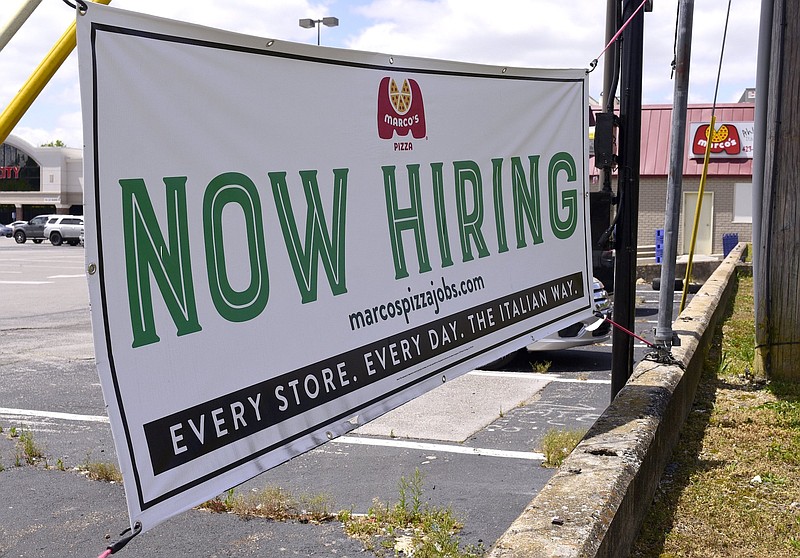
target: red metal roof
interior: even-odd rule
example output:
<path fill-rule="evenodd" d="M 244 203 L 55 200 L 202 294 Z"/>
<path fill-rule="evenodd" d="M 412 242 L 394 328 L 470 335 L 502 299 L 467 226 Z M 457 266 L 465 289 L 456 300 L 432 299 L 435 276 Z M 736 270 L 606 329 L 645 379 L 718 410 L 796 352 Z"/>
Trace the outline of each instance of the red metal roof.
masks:
<path fill-rule="evenodd" d="M 640 176 L 667 176 L 669 169 L 669 150 L 671 131 L 672 105 L 644 105 L 642 109 L 642 128 Z M 702 175 L 703 159 L 691 159 L 688 155 L 688 146 L 692 123 L 709 123 L 712 111 L 712 104 L 697 104 L 688 106 L 687 111 L 686 139 L 684 143 L 684 155 L 683 176 Z M 721 123 L 754 122 L 754 103 L 729 103 L 727 104 L 717 104 L 715 113 L 717 126 Z M 743 160 L 710 162 L 708 176 L 752 176 L 752 158 Z M 592 165 L 593 170 L 592 174 L 598 174 Z"/>

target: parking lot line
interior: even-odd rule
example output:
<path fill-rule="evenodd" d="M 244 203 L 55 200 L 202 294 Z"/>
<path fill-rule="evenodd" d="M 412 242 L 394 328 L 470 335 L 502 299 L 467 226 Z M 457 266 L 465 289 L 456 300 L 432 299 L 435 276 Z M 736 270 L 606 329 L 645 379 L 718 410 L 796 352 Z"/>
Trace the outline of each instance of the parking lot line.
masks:
<path fill-rule="evenodd" d="M 367 445 L 423 450 L 427 451 L 507 458 L 543 461 L 546 457 L 541 453 L 477 448 L 460 445 L 437 444 L 393 439 L 360 437 L 347 435 L 331 440 L 335 443 Z"/>
<path fill-rule="evenodd" d="M 612 380 L 594 379 L 589 379 L 567 378 L 554 374 L 529 373 L 523 372 L 514 372 L 494 371 L 482 370 L 478 369 L 470 372 L 467 374 L 478 375 L 503 377 L 501 376 L 521 377 L 546 381 L 569 383 L 605 384 L 610 384 Z"/>
<path fill-rule="evenodd" d="M 0 416 L 9 417 L 36 417 L 47 418 L 70 421 L 95 422 L 104 422 L 108 424 L 109 420 L 107 416 L 84 415 L 67 413 L 32 410 L 8 408 L 0 408 Z"/>

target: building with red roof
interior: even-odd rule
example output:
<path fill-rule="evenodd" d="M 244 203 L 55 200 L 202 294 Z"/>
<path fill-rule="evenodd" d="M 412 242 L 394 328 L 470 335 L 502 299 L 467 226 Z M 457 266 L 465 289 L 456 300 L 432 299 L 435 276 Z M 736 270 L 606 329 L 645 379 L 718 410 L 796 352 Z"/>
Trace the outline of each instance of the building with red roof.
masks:
<path fill-rule="evenodd" d="M 711 149 L 694 254 L 707 255 L 723 253 L 723 235 L 737 234 L 739 241 L 752 241 L 752 174 L 754 103 L 754 95 L 748 90 L 739 103 L 717 104 L 715 112 L 716 121 L 715 132 L 711 138 Z M 642 123 L 638 234 L 640 253 L 644 247 L 654 245 L 656 229 L 664 229 L 669 165 L 669 156 L 673 106 L 669 105 L 644 105 L 642 109 Z M 678 255 L 688 253 L 703 166 L 708 127 L 712 113 L 712 104 L 696 104 L 688 106 L 684 155 L 680 218 L 677 251 Z M 599 170 L 592 167 L 595 173 L 591 178 L 593 191 L 599 189 Z"/>

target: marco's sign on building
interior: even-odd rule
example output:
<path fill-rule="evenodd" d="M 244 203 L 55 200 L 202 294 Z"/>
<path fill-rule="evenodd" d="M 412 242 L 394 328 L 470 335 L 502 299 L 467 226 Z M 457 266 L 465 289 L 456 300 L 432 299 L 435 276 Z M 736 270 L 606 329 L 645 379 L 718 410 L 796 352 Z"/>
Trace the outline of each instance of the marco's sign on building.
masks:
<path fill-rule="evenodd" d="M 584 70 L 534 70 L 471 65 L 297 45 L 193 26 L 91 4 L 77 20 L 84 121 L 87 260 L 97 362 L 123 475 L 131 518 L 146 529 L 288 459 L 372 419 L 435 386 L 584 317 L 591 313 L 591 275 L 587 229 L 587 87 Z"/>
<path fill-rule="evenodd" d="M 708 148 L 710 159 L 753 159 L 754 127 L 754 122 L 717 122 L 712 133 L 709 124 L 695 123 L 690 124 L 690 133 L 691 143 L 689 147 L 689 157 L 703 159 Z"/>

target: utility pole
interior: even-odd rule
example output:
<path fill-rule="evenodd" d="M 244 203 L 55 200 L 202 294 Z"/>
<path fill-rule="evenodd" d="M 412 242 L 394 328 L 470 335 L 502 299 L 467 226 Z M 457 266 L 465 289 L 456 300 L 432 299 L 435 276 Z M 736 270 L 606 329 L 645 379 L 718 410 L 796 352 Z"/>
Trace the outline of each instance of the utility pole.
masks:
<path fill-rule="evenodd" d="M 667 350 L 673 345 L 675 335 L 672 329 L 677 248 L 685 145 L 685 133 L 686 127 L 694 0 L 679 0 L 676 44 L 675 77 L 670 146 L 670 163 L 667 188 L 663 255 L 660 279 L 658 323 L 655 334 L 656 345 Z"/>
<path fill-rule="evenodd" d="M 614 322 L 632 331 L 635 319 L 635 281 L 637 249 L 640 160 L 644 13 L 639 13 L 629 23 L 622 35 L 620 125 L 620 149 L 618 171 L 618 216 L 616 228 L 616 240 L 615 299 L 613 316 Z M 611 394 L 612 400 L 625 384 L 632 373 L 633 365 L 633 338 L 615 327 L 613 332 Z M 642 3 L 638 0 L 623 0 L 623 21 L 627 21 Z"/>
<path fill-rule="evenodd" d="M 767 86 L 765 90 L 757 90 L 757 101 L 766 102 L 766 121 L 764 125 L 763 183 L 757 271 L 755 279 L 755 332 L 756 350 L 754 365 L 756 373 L 777 380 L 800 382 L 800 369 L 796 366 L 800 356 L 800 219 L 798 185 L 800 181 L 800 143 L 796 140 L 800 135 L 800 22 L 800 2 L 789 0 L 764 0 L 772 4 L 772 15 Z M 762 186 L 754 181 L 754 189 Z M 757 122 L 757 137 L 760 126 Z"/>

